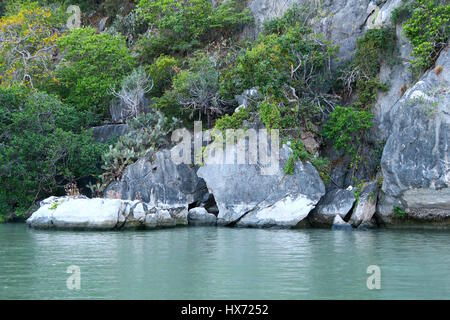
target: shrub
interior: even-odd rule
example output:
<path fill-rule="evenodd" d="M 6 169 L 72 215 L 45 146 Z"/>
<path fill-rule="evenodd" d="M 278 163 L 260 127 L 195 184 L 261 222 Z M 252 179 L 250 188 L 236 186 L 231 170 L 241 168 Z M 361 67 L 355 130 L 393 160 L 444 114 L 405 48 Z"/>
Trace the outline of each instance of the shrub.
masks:
<path fill-rule="evenodd" d="M 245 108 L 241 108 L 241 109 L 231 115 L 227 114 L 220 118 L 216 120 L 215 127 L 215 129 L 219 130 L 223 132 L 228 129 L 239 129 L 243 127 L 243 125 L 244 121 L 249 119 L 250 115 L 249 111 Z"/>
<path fill-rule="evenodd" d="M 417 0 L 412 16 L 403 24 L 404 32 L 413 45 L 413 53 L 415 58 L 412 62 L 413 68 L 416 74 L 425 70 L 433 64 L 440 51 L 447 46 L 450 32 L 450 4 L 442 3 L 438 0 Z"/>
<path fill-rule="evenodd" d="M 119 105 L 112 105 L 111 109 L 119 107 L 120 114 L 123 121 L 129 118 L 136 117 L 142 113 L 146 112 L 146 100 L 145 95 L 152 90 L 154 85 L 153 80 L 152 81 L 141 66 L 137 69 L 133 70 L 133 72 L 122 80 L 120 91 L 116 92 L 114 88 L 111 89 L 112 94 L 120 100 Z"/>
<path fill-rule="evenodd" d="M 38 92 L 30 92 L 21 88 L 0 89 L 0 119 L 2 130 L 0 137 L 0 189 L 6 202 L 2 214 L 13 212 L 23 212 L 37 200 L 52 194 L 62 194 L 64 185 L 90 175 L 97 174 L 100 156 L 104 150 L 104 146 L 94 141 L 91 131 L 84 130 L 85 124 L 83 117 L 72 107 L 61 103 L 56 97 Z"/>
<path fill-rule="evenodd" d="M 386 62 L 391 65 L 397 62 L 396 36 L 395 31 L 391 28 L 382 28 L 378 29 L 369 29 L 362 37 L 357 40 L 357 48 L 354 60 L 348 65 L 339 78 L 342 82 L 344 89 L 348 96 L 351 96 L 355 89 L 358 95 L 354 105 L 355 107 L 369 109 L 373 104 L 379 90 L 387 90 L 387 85 L 379 81 L 378 76 L 382 63 Z"/>
<path fill-rule="evenodd" d="M 109 146 L 109 150 L 103 154 L 102 159 L 103 163 L 102 168 L 105 172 L 99 177 L 101 182 L 94 186 L 92 186 L 92 190 L 98 193 L 102 193 L 105 188 L 113 181 L 120 178 L 125 168 L 150 152 L 169 144 L 168 136 L 177 126 L 179 122 L 175 119 L 168 120 L 164 115 L 159 112 L 151 112 L 130 120 L 129 124 L 130 130 L 127 134 L 123 136 L 113 145 Z"/>
<path fill-rule="evenodd" d="M 330 162 L 327 158 L 319 157 L 315 157 L 308 152 L 305 147 L 301 140 L 294 140 L 290 142 L 293 153 L 288 159 L 286 164 L 284 168 L 284 173 L 288 175 L 294 175 L 295 163 L 300 160 L 303 161 L 309 161 L 316 168 L 320 175 L 322 180 L 326 183 L 328 183 L 330 176 Z"/>
<path fill-rule="evenodd" d="M 268 130 L 273 129 L 280 129 L 281 118 L 281 113 L 278 104 L 272 101 L 268 100 L 265 101 L 259 104 L 258 108 L 258 112 L 263 123 Z"/>
<path fill-rule="evenodd" d="M 58 46 L 64 54 L 64 58 L 58 67 L 56 74 L 56 89 L 64 101 L 73 104 L 81 111 L 88 111 L 100 117 L 107 117 L 109 104 L 111 100 L 110 89 L 118 86 L 124 76 L 128 74 L 133 68 L 135 62 L 131 54 L 126 46 L 125 38 L 117 35 L 114 36 L 106 33 L 99 34 L 92 28 L 78 28 L 58 40 Z"/>
<path fill-rule="evenodd" d="M 202 120 L 203 114 L 206 118 L 208 128 L 211 128 L 213 118 L 224 113 L 227 102 L 221 98 L 219 91 L 220 86 L 219 81 L 220 74 L 216 67 L 216 62 L 211 58 L 203 54 L 199 54 L 189 60 L 189 69 L 179 72 L 173 81 L 173 92 L 179 105 L 186 109 L 190 114 L 191 119 L 194 115 L 198 115 L 198 119 Z"/>
<path fill-rule="evenodd" d="M 328 121 L 323 128 L 323 134 L 328 140 L 333 142 L 334 146 L 337 150 L 343 150 L 355 156 L 361 144 L 362 140 L 368 129 L 372 127 L 373 114 L 367 111 L 362 110 L 360 111 L 352 107 L 345 107 L 337 106 L 333 112 L 332 112 Z"/>
<path fill-rule="evenodd" d="M 234 0 L 223 2 L 214 10 L 210 0 L 177 0 L 173 1 L 163 0 L 139 0 L 137 12 L 150 27 L 152 31 L 150 34 L 141 38 L 138 43 L 138 48 L 140 55 L 142 61 L 151 62 L 157 57 L 162 54 L 184 54 L 198 48 L 202 43 L 211 42 L 218 38 L 219 35 L 230 36 L 238 30 L 244 25 L 252 22 L 252 16 L 249 11 L 242 2 Z"/>
<path fill-rule="evenodd" d="M 150 77 L 154 83 L 154 88 L 152 91 L 152 96 L 159 97 L 163 95 L 166 90 L 171 88 L 173 79 L 177 73 L 178 63 L 176 58 L 168 56 L 162 55 L 156 59 L 153 64 L 147 67 L 146 69 Z"/>

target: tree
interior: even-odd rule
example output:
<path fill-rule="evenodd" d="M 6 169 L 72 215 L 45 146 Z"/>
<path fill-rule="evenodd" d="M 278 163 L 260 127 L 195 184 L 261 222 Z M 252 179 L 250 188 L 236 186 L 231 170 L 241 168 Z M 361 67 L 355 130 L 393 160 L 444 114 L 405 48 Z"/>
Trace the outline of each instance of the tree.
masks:
<path fill-rule="evenodd" d="M 135 64 L 135 60 L 126 45 L 125 37 L 117 35 L 112 35 L 104 33 L 99 34 L 92 28 L 78 28 L 58 40 L 57 44 L 62 52 L 64 52 L 63 58 L 57 69 L 56 76 L 57 81 L 56 86 L 56 90 L 65 101 L 74 105 L 80 110 L 90 112 L 101 118 L 105 118 L 108 116 L 109 104 L 112 97 L 111 92 L 111 88 L 116 88 L 120 83 L 123 77 L 129 73 L 133 68 Z"/>
<path fill-rule="evenodd" d="M 146 73 L 142 66 L 137 69 L 133 70 L 133 72 L 122 81 L 121 88 L 118 92 L 113 88 L 111 88 L 112 94 L 119 99 L 121 103 L 119 104 L 121 114 L 121 118 L 125 120 L 131 117 L 135 118 L 145 111 L 145 94 L 151 91 L 154 85 L 153 82 Z"/>
<path fill-rule="evenodd" d="M 56 46 L 56 41 L 59 35 L 57 30 L 52 24 L 52 14 L 50 10 L 41 8 L 34 3 L 22 7 L 17 14 L 0 18 L 0 82 L 4 85 L 10 85 L 15 82 L 26 84 L 32 86 L 38 86 L 44 84 L 52 78 L 53 70 L 52 58 L 55 52 Z"/>
<path fill-rule="evenodd" d="M 93 175 L 97 175 L 101 157 L 105 149 L 103 145 L 95 142 L 91 131 L 85 129 L 84 115 L 79 113 L 72 107 L 62 103 L 57 97 L 15 86 L 8 89 L 0 89 L 0 126 L 2 130 L 0 137 L 0 202 L 3 206 L 0 215 L 15 212 L 20 215 L 37 200 L 50 195 L 63 194 L 63 186 L 70 182 L 75 182 L 81 178 Z"/>
<path fill-rule="evenodd" d="M 177 99 L 178 103 L 186 109 L 191 112 L 191 116 L 198 112 L 199 120 L 202 120 L 202 115 L 206 115 L 207 124 L 210 129 L 214 115 L 215 116 L 223 114 L 227 101 L 221 98 L 219 91 L 220 87 L 220 81 L 219 83 L 220 74 L 215 66 L 215 62 L 207 56 L 201 54 L 191 59 L 189 69 L 179 72 L 175 78 L 173 84 L 173 90 Z"/>

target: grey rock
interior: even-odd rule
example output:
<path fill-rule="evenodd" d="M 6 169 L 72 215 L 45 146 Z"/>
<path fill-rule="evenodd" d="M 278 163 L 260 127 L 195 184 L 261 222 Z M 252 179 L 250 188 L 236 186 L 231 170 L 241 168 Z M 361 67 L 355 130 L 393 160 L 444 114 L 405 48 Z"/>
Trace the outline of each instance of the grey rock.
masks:
<path fill-rule="evenodd" d="M 353 228 L 351 224 L 346 222 L 342 219 L 340 215 L 336 215 L 333 220 L 332 226 L 332 230 L 344 230 L 349 231 L 353 230 Z"/>
<path fill-rule="evenodd" d="M 285 146 L 279 152 L 279 167 L 272 174 L 266 175 L 262 174 L 262 165 L 259 161 L 255 164 L 222 164 L 206 164 L 199 169 L 198 175 L 205 180 L 209 190 L 214 196 L 219 209 L 218 225 L 227 225 L 237 223 L 238 226 L 253 227 L 294 227 L 306 217 L 325 193 L 325 187 L 316 170 L 310 163 L 296 162 L 293 175 L 285 175 L 283 169 L 292 151 L 289 147 Z M 235 148 L 228 148 L 225 153 L 228 159 L 235 155 Z"/>
<path fill-rule="evenodd" d="M 376 211 L 378 192 L 379 189 L 377 181 L 367 183 L 363 186 L 360 194 L 358 203 L 354 209 L 350 219 L 350 223 L 355 227 L 357 227 L 364 223 L 366 224 L 372 220 Z"/>
<path fill-rule="evenodd" d="M 103 143 L 108 142 L 114 139 L 116 139 L 128 133 L 129 129 L 128 125 L 124 124 L 109 124 L 107 125 L 99 126 L 93 128 L 93 135 L 95 140 Z"/>
<path fill-rule="evenodd" d="M 450 51 L 448 47 L 442 53 L 435 64 L 443 69 L 440 73 L 433 70 L 426 72 L 418 82 L 406 92 L 402 98 L 395 104 L 390 113 L 390 118 L 393 122 L 391 132 L 384 149 L 381 164 L 384 179 L 382 189 L 385 195 L 378 209 L 379 215 L 383 222 L 390 223 L 395 205 L 399 206 L 407 212 L 415 213 L 417 219 L 421 219 L 421 211 L 427 216 L 428 221 L 433 214 L 440 219 L 444 217 L 449 217 L 450 209 L 448 198 L 448 190 L 450 182 L 450 155 L 449 151 L 450 115 Z"/>
<path fill-rule="evenodd" d="M 257 30 L 261 30 L 264 23 L 276 17 L 280 17 L 290 8 L 296 3 L 300 6 L 307 5 L 311 5 L 309 16 L 311 24 L 316 31 L 322 33 L 335 44 L 339 46 L 338 58 L 342 61 L 350 59 L 354 54 L 357 38 L 364 32 L 366 21 L 373 13 L 370 9 L 371 0 L 326 0 L 322 1 L 294 0 L 275 1 L 271 0 L 253 0 L 248 4 L 255 18 Z"/>
<path fill-rule="evenodd" d="M 328 192 L 320 201 L 316 207 L 311 213 L 308 217 L 309 220 L 312 225 L 318 227 L 328 227 L 332 225 L 336 215 L 337 215 L 344 219 L 351 210 L 356 200 L 355 195 L 350 191 L 342 189 L 335 189 Z"/>
<path fill-rule="evenodd" d="M 247 108 L 251 102 L 255 102 L 262 98 L 258 90 L 258 88 L 253 88 L 251 89 L 245 90 L 242 95 L 238 95 L 234 97 L 238 103 L 239 107 L 236 111 L 240 108 Z"/>
<path fill-rule="evenodd" d="M 122 176 L 120 181 L 111 183 L 104 192 L 106 197 L 112 193 L 120 195 L 121 199 L 126 200 L 132 200 L 139 199 L 146 203 L 150 203 L 155 206 L 167 205 L 171 206 L 188 207 L 190 204 L 200 202 L 207 191 L 207 189 L 204 181 L 198 178 L 195 168 L 185 164 L 176 165 L 172 160 L 170 150 L 165 149 L 159 151 L 152 156 L 144 157 L 126 168 Z"/>
<path fill-rule="evenodd" d="M 109 230 L 132 229 L 148 229 L 169 227 L 173 227 L 181 225 L 187 225 L 187 207 L 166 206 L 162 207 L 154 207 L 140 201 L 126 201 L 118 199 L 90 199 L 79 197 L 60 197 L 62 198 L 52 197 L 43 202 L 41 207 L 31 215 L 27 222 L 30 227 L 40 229 L 81 230 Z"/>
<path fill-rule="evenodd" d="M 126 122 L 130 118 L 136 116 L 123 101 L 115 101 L 110 106 L 110 113 L 112 121 L 116 123 L 122 123 Z M 139 105 L 137 109 L 138 114 L 144 114 L 150 111 L 149 105 L 149 101 L 144 95 L 139 101 Z"/>
<path fill-rule="evenodd" d="M 206 209 L 202 208 L 198 207 L 200 208 L 196 208 L 189 210 L 188 219 L 188 221 L 189 225 L 200 226 L 212 226 L 216 225 L 217 221 L 217 219 L 215 215 L 209 213 Z"/>

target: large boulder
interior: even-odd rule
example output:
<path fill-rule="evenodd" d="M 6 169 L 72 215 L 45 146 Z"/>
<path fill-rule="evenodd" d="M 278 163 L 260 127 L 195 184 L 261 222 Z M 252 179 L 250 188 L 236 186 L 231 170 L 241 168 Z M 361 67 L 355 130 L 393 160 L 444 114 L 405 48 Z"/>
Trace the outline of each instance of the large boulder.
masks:
<path fill-rule="evenodd" d="M 306 217 L 325 193 L 325 187 L 316 169 L 309 163 L 296 162 L 294 166 L 294 174 L 286 175 L 283 169 L 287 161 L 292 154 L 292 150 L 285 145 L 279 152 L 279 168 L 270 174 L 263 174 L 262 169 L 263 165 L 258 160 L 257 164 L 224 164 L 220 162 L 214 164 L 206 164 L 199 169 L 198 175 L 205 180 L 209 190 L 214 196 L 219 209 L 218 225 L 235 225 L 249 227 L 294 227 Z M 233 157 L 236 148 L 227 148 L 224 156 L 228 159 Z"/>
<path fill-rule="evenodd" d="M 147 156 L 139 160 L 125 169 L 120 180 L 112 183 L 105 189 L 105 196 L 109 197 L 113 195 L 124 200 L 141 200 L 146 203 L 150 203 L 156 206 L 183 206 L 187 207 L 192 204 L 201 202 L 207 190 L 206 186 L 203 180 L 199 179 L 196 173 L 196 168 L 187 164 L 176 164 L 172 161 L 170 150 L 164 149 L 152 155 Z"/>
<path fill-rule="evenodd" d="M 372 182 L 365 183 L 362 187 L 356 207 L 354 209 L 350 219 L 350 223 L 355 227 L 360 227 L 364 228 L 372 225 L 377 225 L 373 221 L 376 210 L 379 188 L 377 180 Z"/>
<path fill-rule="evenodd" d="M 311 224 L 316 227 L 327 227 L 332 226 L 336 215 L 339 215 L 343 220 L 352 209 L 356 200 L 356 198 L 353 192 L 348 190 L 342 189 L 335 189 L 330 191 L 322 198 L 317 206 L 311 213 L 308 217 Z"/>
<path fill-rule="evenodd" d="M 151 228 L 164 227 L 172 227 L 178 225 L 187 225 L 187 208 L 184 207 L 174 208 L 155 207 L 138 201 L 126 201 L 118 199 L 88 199 L 84 197 L 63 197 L 59 198 L 53 197 L 41 202 L 41 207 L 31 215 L 27 222 L 30 227 L 40 229 L 82 230 L 109 230 Z M 149 223 L 149 221 L 154 221 L 154 223 Z"/>
<path fill-rule="evenodd" d="M 353 226 L 349 223 L 345 222 L 341 216 L 337 215 L 334 218 L 332 226 L 332 230 L 344 230 L 349 231 L 353 230 Z"/>
<path fill-rule="evenodd" d="M 194 208 L 190 210 L 189 209 L 188 217 L 188 221 L 189 225 L 198 226 L 212 226 L 216 225 L 217 221 L 217 217 L 213 214 L 209 213 L 208 212 L 205 208 L 197 207 L 199 208 Z"/>
<path fill-rule="evenodd" d="M 419 221 L 440 222 L 447 223 L 450 219 L 450 199 L 448 190 L 450 182 L 450 155 L 449 151 L 450 121 L 450 51 L 447 47 L 441 54 L 436 63 L 436 68 L 425 73 L 418 83 L 409 89 L 394 107 L 390 113 L 390 118 L 393 122 L 390 135 L 385 146 L 381 163 L 384 180 L 382 189 L 383 193 L 378 208 L 378 215 L 383 222 L 388 223 L 394 222 L 394 212 L 401 209 L 411 218 Z"/>

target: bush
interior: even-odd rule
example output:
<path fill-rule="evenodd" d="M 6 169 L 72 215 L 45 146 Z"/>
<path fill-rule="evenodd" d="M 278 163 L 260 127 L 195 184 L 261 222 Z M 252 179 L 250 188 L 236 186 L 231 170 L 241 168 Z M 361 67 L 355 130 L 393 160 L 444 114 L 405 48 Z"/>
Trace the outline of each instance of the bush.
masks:
<path fill-rule="evenodd" d="M 303 161 L 309 161 L 316 168 L 320 175 L 322 180 L 326 183 L 328 183 L 330 176 L 330 162 L 328 159 L 320 157 L 315 157 L 308 152 L 305 147 L 301 140 L 292 140 L 291 143 L 291 149 L 293 150 L 293 154 L 289 157 L 285 166 L 284 169 L 285 174 L 290 175 L 294 175 L 295 163 L 300 160 Z"/>
<path fill-rule="evenodd" d="M 249 111 L 245 108 L 241 108 L 240 110 L 230 115 L 227 114 L 220 118 L 216 120 L 215 126 L 215 130 L 216 129 L 223 132 L 227 130 L 228 129 L 234 129 L 236 130 L 242 128 L 243 126 L 244 121 L 249 119 L 250 115 Z"/>
<path fill-rule="evenodd" d="M 104 145 L 94 142 L 92 132 L 82 129 L 86 126 L 82 116 L 72 107 L 61 103 L 56 97 L 38 92 L 31 92 L 22 88 L 14 87 L 10 89 L 0 89 L 0 123 L 3 131 L 0 137 L 0 184 L 1 196 L 4 200 L 3 210 L 0 214 L 6 214 L 14 211 L 23 212 L 37 200 L 52 194 L 62 194 L 64 184 L 98 173 L 100 157 L 104 150 Z"/>
<path fill-rule="evenodd" d="M 110 88 L 117 88 L 123 77 L 130 72 L 135 64 L 133 57 L 126 46 L 125 38 L 117 35 L 113 36 L 106 33 L 99 34 L 92 28 L 80 28 L 74 30 L 65 36 L 59 39 L 57 43 L 61 51 L 64 52 L 64 57 L 58 68 L 56 75 L 56 89 L 64 101 L 72 104 L 82 111 L 88 111 L 102 118 L 108 117 L 108 108 L 112 97 L 110 93 Z"/>
<path fill-rule="evenodd" d="M 178 63 L 176 58 L 168 56 L 162 55 L 156 59 L 153 64 L 146 68 L 147 72 L 154 83 L 154 87 L 152 91 L 152 96 L 157 97 L 161 97 L 167 89 L 168 90 L 172 86 L 172 82 L 177 72 Z"/>
<path fill-rule="evenodd" d="M 201 53 L 189 59 L 189 69 L 179 72 L 173 81 L 173 92 L 179 105 L 183 107 L 186 111 L 190 113 L 190 119 L 194 116 L 198 116 L 198 120 L 202 120 L 203 114 L 206 118 L 208 128 L 211 128 L 212 122 L 215 117 L 224 113 L 227 102 L 221 97 L 219 91 L 220 87 L 219 78 L 221 73 L 217 70 L 215 60 Z"/>
<path fill-rule="evenodd" d="M 177 126 L 179 122 L 175 119 L 168 120 L 164 115 L 159 112 L 152 112 L 130 120 L 129 124 L 130 130 L 127 134 L 119 138 L 115 145 L 111 145 L 108 151 L 103 154 L 102 159 L 103 163 L 102 168 L 105 172 L 99 177 L 101 182 L 96 185 L 91 187 L 94 192 L 101 194 L 106 187 L 113 181 L 120 178 L 125 168 L 150 152 L 156 150 L 169 144 L 168 136 Z"/>
<path fill-rule="evenodd" d="M 379 81 L 378 76 L 381 66 L 383 62 L 392 65 L 397 62 L 396 35 L 394 29 L 390 28 L 382 28 L 378 29 L 369 29 L 362 37 L 357 40 L 357 48 L 354 60 L 343 70 L 343 74 L 338 78 L 342 81 L 343 89 L 350 97 L 356 88 L 357 98 L 353 105 L 358 108 L 370 109 L 375 101 L 378 90 L 387 90 L 387 85 Z"/>
<path fill-rule="evenodd" d="M 355 156 L 358 152 L 358 150 L 361 145 L 362 139 L 366 133 L 372 126 L 373 114 L 367 111 L 362 110 L 360 111 L 352 107 L 345 107 L 337 106 L 333 112 L 332 112 L 328 121 L 323 128 L 323 134 L 328 140 L 333 142 L 334 147 L 338 150 L 342 150 Z"/>
<path fill-rule="evenodd" d="M 162 54 L 184 54 L 199 48 L 202 43 L 211 42 L 218 38 L 219 35 L 231 36 L 235 32 L 245 25 L 252 21 L 252 16 L 249 11 L 242 2 L 234 0 L 223 2 L 214 10 L 210 0 L 169 1 L 165 0 L 139 0 L 137 11 L 141 17 L 150 27 L 152 31 L 150 35 L 142 37 L 138 43 L 138 50 L 142 61 L 149 62 Z"/>
<path fill-rule="evenodd" d="M 231 69 L 224 72 L 221 81 L 221 91 L 226 92 L 230 95 L 237 95 L 250 88 L 257 87 L 264 96 L 274 96 L 277 100 L 296 99 L 299 104 L 301 99 L 316 104 L 323 104 L 323 99 L 329 90 L 331 82 L 331 75 L 329 65 L 330 58 L 335 54 L 336 48 L 324 39 L 322 35 L 314 34 L 310 28 L 306 27 L 302 12 L 298 6 L 294 6 L 284 17 L 272 21 L 266 24 L 264 31 L 250 47 L 242 51 L 237 58 L 235 64 Z"/>
<path fill-rule="evenodd" d="M 441 50 L 447 46 L 450 32 L 450 4 L 442 3 L 438 0 L 417 0 L 412 16 L 403 24 L 404 32 L 413 45 L 413 53 L 415 58 L 412 62 L 413 68 L 417 74 L 429 68 L 434 62 Z"/>
<path fill-rule="evenodd" d="M 281 123 L 281 113 L 279 107 L 277 103 L 269 100 L 267 100 L 259 104 L 258 108 L 258 112 L 263 123 L 268 130 L 273 129 L 280 129 Z"/>

